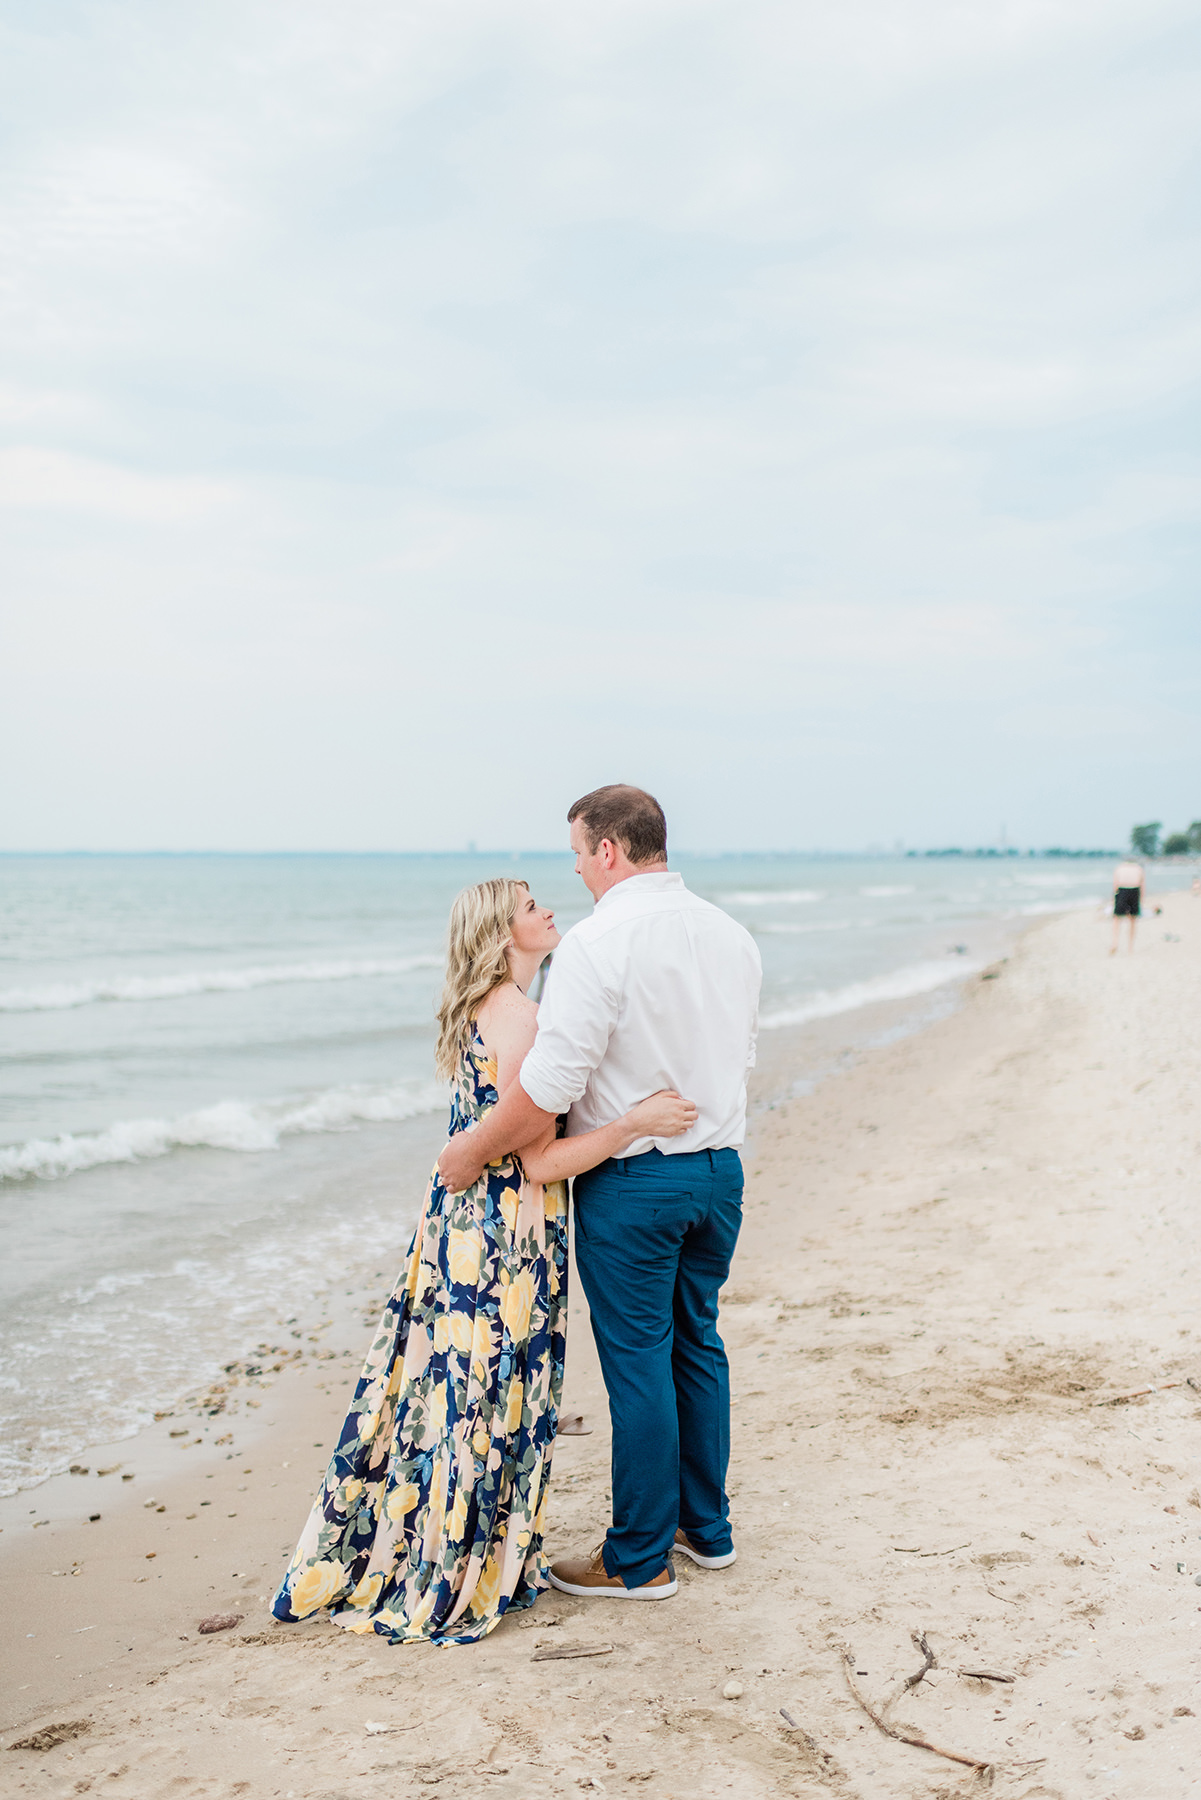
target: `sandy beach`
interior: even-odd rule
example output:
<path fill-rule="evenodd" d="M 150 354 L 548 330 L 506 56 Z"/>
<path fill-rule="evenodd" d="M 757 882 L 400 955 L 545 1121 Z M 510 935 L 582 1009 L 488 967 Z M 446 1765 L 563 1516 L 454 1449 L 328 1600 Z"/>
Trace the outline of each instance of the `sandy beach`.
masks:
<path fill-rule="evenodd" d="M 1201 1618 L 1201 1327 L 1195 1309 L 1199 1257 L 1197 1087 L 1201 1072 L 1201 903 L 1174 893 L 1143 926 L 1136 955 L 1108 958 L 1108 925 L 1084 910 L 1039 922 L 1003 961 L 966 984 L 961 1007 L 917 1034 L 847 1059 L 814 1088 L 757 1113 L 747 1155 L 746 1223 L 722 1315 L 735 1396 L 731 1489 L 739 1562 L 726 1572 L 680 1566 L 680 1594 L 660 1607 L 577 1601 L 552 1592 L 477 1647 L 396 1649 L 312 1623 L 278 1628 L 265 1611 L 324 1465 L 391 1269 L 372 1268 L 314 1317 L 304 1308 L 194 1403 L 0 1508 L 5 1683 L 0 1792 L 350 1800 L 429 1792 L 517 1800 L 594 1790 L 664 1796 L 946 1796 L 979 1788 L 1028 1799 L 1176 1800 L 1201 1791 L 1201 1713 L 1194 1648 Z M 551 1553 L 592 1548 L 607 1523 L 607 1419 L 581 1295 L 573 1299 L 565 1411 L 583 1413 L 592 1434 L 559 1439 L 549 1533 Z M 884 1735 L 851 1688 L 877 1713 L 926 1661 L 912 1638 L 923 1633 L 934 1663 L 887 1715 L 897 1729 L 954 1753 L 958 1761 Z M 242 1615 L 235 1629 L 199 1636 L 198 1621 L 221 1611 Z"/>

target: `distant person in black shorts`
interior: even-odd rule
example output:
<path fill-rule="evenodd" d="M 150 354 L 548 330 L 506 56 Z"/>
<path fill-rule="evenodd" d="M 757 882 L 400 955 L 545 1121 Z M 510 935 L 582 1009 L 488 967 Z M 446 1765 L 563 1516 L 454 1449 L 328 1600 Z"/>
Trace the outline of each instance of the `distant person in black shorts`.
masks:
<path fill-rule="evenodd" d="M 1134 947 L 1136 923 L 1140 915 L 1145 888 L 1145 875 L 1142 865 L 1133 859 L 1125 859 L 1116 867 L 1114 878 L 1113 932 L 1110 954 L 1117 954 L 1122 917 L 1129 920 L 1128 952 L 1132 952 Z"/>

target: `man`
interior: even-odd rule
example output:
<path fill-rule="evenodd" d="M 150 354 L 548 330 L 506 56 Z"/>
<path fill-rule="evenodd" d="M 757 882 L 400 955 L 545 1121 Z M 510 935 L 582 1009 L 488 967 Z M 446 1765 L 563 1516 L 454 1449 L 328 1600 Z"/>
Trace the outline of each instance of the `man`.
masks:
<path fill-rule="evenodd" d="M 567 1111 L 569 1136 L 609 1123 L 652 1092 L 671 1087 L 695 1103 L 698 1116 L 690 1130 L 660 1143 L 645 1139 L 575 1180 L 575 1244 L 611 1409 L 613 1520 L 601 1552 L 554 1563 L 550 1579 L 561 1590 L 586 1597 L 661 1599 L 676 1593 L 672 1549 L 711 1569 L 735 1561 L 724 1485 L 729 1453 L 729 1368 L 716 1324 L 718 1293 L 727 1276 L 740 1225 L 747 1072 L 754 1060 L 761 964 L 753 938 L 722 911 L 692 894 L 667 866 L 666 821 L 656 800 L 639 788 L 613 784 L 578 799 L 568 814 L 577 870 L 597 905 L 560 943 L 540 1010 L 537 1037 L 516 1081 L 479 1127 L 456 1137 L 439 1158 L 443 1181 L 454 1192 L 471 1185 L 486 1164 L 543 1134 L 550 1118 Z"/>

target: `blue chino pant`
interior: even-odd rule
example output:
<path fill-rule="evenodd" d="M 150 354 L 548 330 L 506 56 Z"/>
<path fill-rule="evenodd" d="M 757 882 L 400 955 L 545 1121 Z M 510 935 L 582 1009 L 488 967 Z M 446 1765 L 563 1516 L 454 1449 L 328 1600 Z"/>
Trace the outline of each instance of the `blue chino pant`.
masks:
<path fill-rule="evenodd" d="M 737 1150 L 725 1149 L 668 1155 L 654 1149 L 636 1157 L 611 1159 L 575 1178 L 575 1249 L 609 1400 L 612 1426 L 612 1523 L 604 1547 L 604 1567 L 630 1587 L 642 1586 L 664 1570 L 678 1526 L 703 1553 L 721 1556 L 732 1548 L 725 1486 L 730 1440 L 728 1362 L 717 1330 L 718 1292 L 727 1277 L 741 1222 L 743 1170 Z"/>

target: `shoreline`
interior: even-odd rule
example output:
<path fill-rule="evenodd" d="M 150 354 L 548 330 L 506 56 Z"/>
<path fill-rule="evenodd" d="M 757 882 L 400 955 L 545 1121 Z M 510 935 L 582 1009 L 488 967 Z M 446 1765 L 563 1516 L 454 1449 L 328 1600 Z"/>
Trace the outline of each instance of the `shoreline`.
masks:
<path fill-rule="evenodd" d="M 138 1440 L 136 1477 L 54 1477 L 74 1513 L 0 1544 L 6 1598 L 7 1742 L 52 1721 L 90 1717 L 90 1731 L 51 1750 L 5 1753 L 10 1777 L 40 1789 L 47 1771 L 121 1795 L 165 1792 L 183 1770 L 217 1793 L 367 1796 L 385 1772 L 398 1793 L 435 1773 L 446 1792 L 525 1797 L 648 1775 L 647 1794 L 935 1795 L 954 1766 L 880 1736 L 847 1693 L 837 1644 L 851 1642 L 874 1698 L 916 1663 L 908 1632 L 927 1630 L 939 1667 L 897 1710 L 937 1742 L 996 1759 L 1005 1793 L 1177 1800 L 1201 1746 L 1188 1692 L 1201 1552 L 1194 1303 L 1198 1237 L 1188 1115 L 1201 1058 L 1189 1026 L 1201 999 L 1201 909 L 1184 894 L 1163 896 L 1163 922 L 1146 920 L 1135 958 L 1107 959 L 1102 930 L 1080 913 L 1035 922 L 994 981 L 973 980 L 959 1009 L 915 1034 L 865 1050 L 839 1076 L 757 1112 L 748 1146 L 746 1224 L 722 1313 L 735 1398 L 731 1484 L 740 1563 L 718 1574 L 682 1569 L 680 1595 L 663 1607 L 600 1607 L 553 1594 L 469 1651 L 396 1650 L 311 1624 L 273 1628 L 263 1609 L 303 1522 L 343 1409 L 343 1362 L 356 1374 L 367 1289 L 350 1294 L 314 1348 L 340 1353 L 283 1369 L 255 1407 L 173 1441 L 166 1418 Z M 607 1509 L 607 1428 L 579 1284 L 572 1299 L 565 1411 L 583 1411 L 594 1433 L 558 1443 L 548 1547 L 553 1555 L 595 1543 Z M 611 1650 L 526 1671 L 544 1705 L 518 1730 L 505 1686 L 543 1635 Z M 955 1666 L 990 1666 L 1016 1674 L 1003 1693 L 956 1677 Z M 195 1621 L 218 1609 L 246 1614 L 237 1631 L 200 1639 Z M 1096 1401 L 1153 1383 L 1162 1391 L 1111 1409 Z M 820 1052 L 838 1062 L 834 1030 Z"/>
<path fill-rule="evenodd" d="M 424 1176 L 443 1140 L 442 1109 L 391 1125 L 293 1140 L 266 1154 L 263 1163 L 240 1172 L 231 1152 L 197 1148 L 181 1152 L 178 1180 L 194 1192 L 203 1213 L 209 1193 L 225 1198 L 241 1177 L 250 1183 L 257 1211 L 299 1188 L 309 1222 L 320 1219 L 320 1196 L 329 1194 L 333 1208 L 325 1235 L 337 1232 L 338 1189 L 352 1188 L 367 1219 L 362 1231 L 388 1247 L 345 1258 L 325 1276 L 339 1291 L 334 1309 L 337 1314 L 347 1285 L 380 1310 L 403 1259 L 424 1188 Z M 847 1071 L 878 1045 L 918 1033 L 956 1009 L 981 960 L 1007 951 L 1043 919 L 988 919 L 980 921 L 983 948 L 962 971 L 926 990 L 875 999 L 760 1033 L 759 1065 L 752 1078 L 748 1107 L 748 1135 L 760 1114 Z M 228 1364 L 250 1362 L 266 1340 L 305 1339 L 329 1308 L 296 1289 L 294 1269 L 292 1287 L 262 1310 L 256 1322 L 238 1329 L 232 1318 L 224 1342 L 211 1344 L 195 1381 L 144 1402 L 142 1423 L 57 1453 L 60 1467 L 21 1477 L 13 1491 L 0 1495 L 0 1561 L 29 1510 L 19 1503 L 64 1477 L 69 1464 L 106 1468 L 141 1463 L 140 1438 L 153 1430 L 149 1419 L 198 1409 L 206 1388 L 221 1381 Z M 163 1179 L 155 1159 L 122 1166 L 126 1205 L 144 1205 L 138 1191 Z M 47 1507 L 49 1518 L 69 1516 L 81 1491 L 73 1482 L 65 1514 L 56 1489 Z M 82 1187 L 108 1176 L 104 1169 L 71 1177 Z M 368 1267 L 384 1258 L 395 1267 L 375 1271 L 376 1287 Z M 339 1354 L 354 1346 L 353 1333 L 339 1341 Z M 349 1214 L 340 1213 L 343 1236 L 350 1228 Z M 98 1502 L 108 1493 L 95 1490 L 88 1497 Z"/>
<path fill-rule="evenodd" d="M 103 1666 L 123 1685 L 126 1656 L 140 1661 L 189 1638 L 167 1622 L 154 1594 L 186 1527 L 182 1556 L 203 1564 L 200 1570 L 181 1569 L 176 1555 L 170 1561 L 173 1579 L 184 1578 L 191 1612 L 233 1612 L 271 1627 L 266 1609 L 322 1477 L 371 1334 L 406 1253 L 398 1240 L 394 1270 L 367 1256 L 331 1302 L 316 1306 L 296 1300 L 297 1318 L 264 1326 L 266 1354 L 255 1363 L 244 1349 L 207 1385 L 184 1395 L 130 1435 L 88 1447 L 77 1456 L 80 1473 L 53 1473 L 0 1499 L 0 1581 L 35 1587 L 52 1545 L 53 1599 L 71 1603 L 81 1591 L 73 1585 L 100 1555 L 107 1570 L 137 1568 L 130 1583 L 153 1591 L 129 1596 L 127 1607 L 115 1617 L 69 1630 L 69 1637 L 88 1636 L 51 1654 L 62 1667 L 44 1670 L 45 1679 L 14 1684 L 23 1703 L 0 1727 L 14 1730 Z M 968 973 L 926 994 L 886 1000 L 765 1034 L 749 1097 L 745 1161 L 749 1173 L 756 1135 L 778 1108 L 851 1073 L 881 1047 L 919 1035 L 960 1009 L 975 975 Z M 589 1424 L 607 1437 L 606 1404 L 574 1263 L 564 1413 L 590 1405 Z M 240 1495 L 265 1462 L 271 1466 L 272 1523 L 246 1537 Z M 563 1439 L 557 1450 L 562 1474 L 562 1445 L 579 1464 L 588 1440 Z M 1023 922 L 1012 943 L 1047 923 L 1042 918 Z M 189 1540 L 211 1521 L 217 1525 L 197 1551 Z M 425 1121 L 408 1121 L 404 1133 L 413 1138 Z"/>

